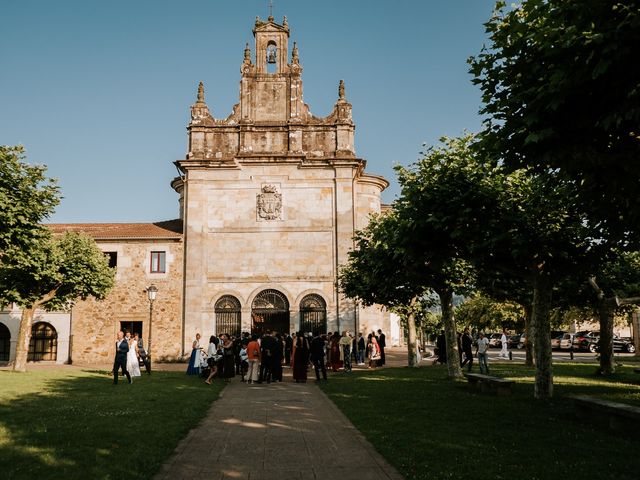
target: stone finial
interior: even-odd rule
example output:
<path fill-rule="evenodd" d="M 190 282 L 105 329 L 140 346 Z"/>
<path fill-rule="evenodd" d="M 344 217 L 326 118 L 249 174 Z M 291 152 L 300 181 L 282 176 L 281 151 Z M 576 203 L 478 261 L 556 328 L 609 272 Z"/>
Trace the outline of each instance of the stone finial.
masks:
<path fill-rule="evenodd" d="M 267 21 L 268 19 L 268 22 L 274 23 L 275 19 L 273 16 L 274 15 L 269 15 Z"/>
<path fill-rule="evenodd" d="M 341 79 L 339 83 L 339 100 L 345 100 L 345 87 L 344 80 Z"/>
<path fill-rule="evenodd" d="M 297 45 L 297 41 L 293 43 L 292 56 L 292 63 L 297 64 L 299 63 L 299 53 Z"/>
<path fill-rule="evenodd" d="M 197 97 L 197 103 L 200 104 L 204 104 L 205 102 L 204 90 L 204 86 L 202 81 L 199 82 Z"/>
<path fill-rule="evenodd" d="M 246 64 L 250 64 L 251 62 L 251 51 L 249 45 L 249 44 L 247 41 L 244 51 L 244 63 Z"/>
<path fill-rule="evenodd" d="M 191 107 L 191 125 L 214 125 L 214 120 L 210 113 L 208 107 L 205 102 L 204 87 L 203 82 L 199 82 L 198 88 L 197 99 L 195 103 Z"/>
<path fill-rule="evenodd" d="M 288 21 L 286 16 L 283 16 L 283 21 L 282 25 L 286 30 L 288 27 Z"/>

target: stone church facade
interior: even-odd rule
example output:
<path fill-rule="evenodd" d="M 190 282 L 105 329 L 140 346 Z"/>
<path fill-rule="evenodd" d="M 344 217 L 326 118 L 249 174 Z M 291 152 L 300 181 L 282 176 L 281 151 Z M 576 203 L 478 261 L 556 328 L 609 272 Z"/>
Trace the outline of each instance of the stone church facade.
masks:
<path fill-rule="evenodd" d="M 365 172 L 366 161 L 357 156 L 354 147 L 355 128 L 343 81 L 337 82 L 337 101 L 328 117 L 315 117 L 303 100 L 302 68 L 296 43 L 289 47 L 290 30 L 286 18 L 279 24 L 270 16 L 265 22 L 257 18 L 253 30 L 255 41 L 253 50 L 246 44 L 241 70 L 239 102 L 227 118 L 217 118 L 206 103 L 203 83 L 198 86 L 196 102 L 192 105 L 186 158 L 174 162 L 181 174 L 170 183 L 179 196 L 180 220 L 149 224 L 91 224 L 51 225 L 54 232 L 83 231 L 94 237 L 102 250 L 116 260 L 116 286 L 106 300 L 79 302 L 69 316 L 69 352 L 74 361 L 98 364 L 112 359 L 112 341 L 118 329 L 129 325 L 147 340 L 149 333 L 149 303 L 144 290 L 152 283 L 159 288 L 153 316 L 153 350 L 156 358 L 176 359 L 188 353 L 196 332 L 202 334 L 277 331 L 369 331 L 380 328 L 390 332 L 389 313 L 376 307 L 364 308 L 343 296 L 338 289 L 337 274 L 353 244 L 354 231 L 366 225 L 371 214 L 381 213 L 380 193 L 389 185 L 384 178 Z"/>
<path fill-rule="evenodd" d="M 185 259 L 184 299 L 185 333 L 188 341 L 197 331 L 219 330 L 223 323 L 219 318 L 225 309 L 233 310 L 241 331 L 284 330 L 311 330 L 316 327 L 326 331 L 364 329 L 388 326 L 388 320 L 380 310 L 359 308 L 339 293 L 337 286 L 338 267 L 347 260 L 347 253 L 353 246 L 354 231 L 365 226 L 371 213 L 381 212 L 380 194 L 389 184 L 384 178 L 366 173 L 364 160 L 357 157 L 354 147 L 355 126 L 352 119 L 352 106 L 346 99 L 344 83 L 340 80 L 336 104 L 329 116 L 322 118 L 313 115 L 303 100 L 302 68 L 297 45 L 289 49 L 289 27 L 285 18 L 280 25 L 271 17 L 266 21 L 256 20 L 253 32 L 255 38 L 254 55 L 247 43 L 241 70 L 239 102 L 228 117 L 217 120 L 205 102 L 203 84 L 199 85 L 197 101 L 191 108 L 188 152 L 185 159 L 175 162 L 182 174 L 171 183 L 180 195 L 184 225 Z"/>

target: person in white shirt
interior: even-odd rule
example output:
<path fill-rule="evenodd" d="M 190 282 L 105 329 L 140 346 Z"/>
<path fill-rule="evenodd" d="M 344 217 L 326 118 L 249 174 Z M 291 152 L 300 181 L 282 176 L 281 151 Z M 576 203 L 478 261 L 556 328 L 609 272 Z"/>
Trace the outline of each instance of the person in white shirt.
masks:
<path fill-rule="evenodd" d="M 500 357 L 505 359 L 509 359 L 508 348 L 508 337 L 506 328 L 503 328 L 502 334 L 501 337 L 501 347 Z"/>
<path fill-rule="evenodd" d="M 480 332 L 479 337 L 476 342 L 477 349 L 476 351 L 481 374 L 489 374 L 489 370 L 487 360 L 487 353 L 489 345 L 489 340 L 484 336 L 484 332 Z"/>

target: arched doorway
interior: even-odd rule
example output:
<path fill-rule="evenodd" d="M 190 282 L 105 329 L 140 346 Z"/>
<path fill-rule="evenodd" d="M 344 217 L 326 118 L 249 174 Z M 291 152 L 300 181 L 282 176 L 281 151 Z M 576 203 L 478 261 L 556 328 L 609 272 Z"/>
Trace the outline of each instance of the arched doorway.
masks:
<path fill-rule="evenodd" d="M 261 292 L 256 296 L 252 303 L 252 333 L 260 335 L 268 331 L 274 331 L 284 333 L 289 332 L 289 304 L 285 295 L 278 291 L 269 289 Z"/>
<path fill-rule="evenodd" d="M 11 334 L 7 326 L 0 322 L 0 361 L 4 362 L 9 361 L 10 349 L 10 344 Z"/>
<path fill-rule="evenodd" d="M 241 333 L 241 305 L 238 299 L 230 295 L 224 295 L 215 304 L 215 322 L 216 327 L 215 331 L 217 335 L 225 333 L 229 334 L 233 336 L 240 337 Z"/>
<path fill-rule="evenodd" d="M 300 303 L 300 328 L 303 333 L 327 333 L 326 307 L 326 303 L 320 295 L 315 294 L 311 294 L 304 297 Z"/>
<path fill-rule="evenodd" d="M 58 336 L 56 330 L 51 324 L 44 322 L 38 322 L 33 325 L 32 328 L 27 361 L 55 361 L 57 358 L 57 340 Z"/>

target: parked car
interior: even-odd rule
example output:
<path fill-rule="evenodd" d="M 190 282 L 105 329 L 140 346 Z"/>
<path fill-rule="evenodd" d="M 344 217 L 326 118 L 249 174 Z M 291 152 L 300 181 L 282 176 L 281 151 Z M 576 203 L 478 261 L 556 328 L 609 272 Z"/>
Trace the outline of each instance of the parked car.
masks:
<path fill-rule="evenodd" d="M 502 334 L 500 333 L 494 333 L 489 336 L 489 346 L 495 348 L 501 348 L 502 346 L 501 338 Z"/>
<path fill-rule="evenodd" d="M 526 335 L 523 333 L 518 336 L 520 337 L 517 346 L 518 349 L 524 349 L 525 347 L 526 339 Z"/>
<path fill-rule="evenodd" d="M 564 333 L 564 334 L 560 340 L 560 347 L 558 347 L 562 350 L 566 350 L 571 349 L 572 343 L 573 345 L 574 334 L 570 333 Z"/>
<path fill-rule="evenodd" d="M 599 349 L 598 341 L 599 341 L 600 332 L 585 331 L 575 333 L 574 342 L 574 348 L 581 350 L 587 350 L 593 353 L 597 353 Z M 622 352 L 633 353 L 636 351 L 634 343 L 630 340 L 622 339 L 618 336 L 614 334 L 613 337 L 613 348 L 614 352 Z"/>
<path fill-rule="evenodd" d="M 520 348 L 524 348 L 519 346 L 522 335 L 518 334 L 514 334 L 516 335 L 510 335 L 508 339 L 508 347 L 509 349 Z"/>
<path fill-rule="evenodd" d="M 591 351 L 595 354 L 595 344 L 592 351 L 590 346 L 593 342 L 593 337 L 591 331 L 579 331 L 574 334 L 573 346 L 575 350 L 584 351 Z"/>
<path fill-rule="evenodd" d="M 554 336 L 552 331 L 551 342 L 551 348 L 554 349 L 560 349 L 561 338 L 562 339 L 563 338 L 563 334 L 558 335 Z"/>
<path fill-rule="evenodd" d="M 551 344 L 551 348 L 554 349 L 560 349 L 560 341 L 565 332 L 563 331 L 552 331 L 550 332 Z"/>

